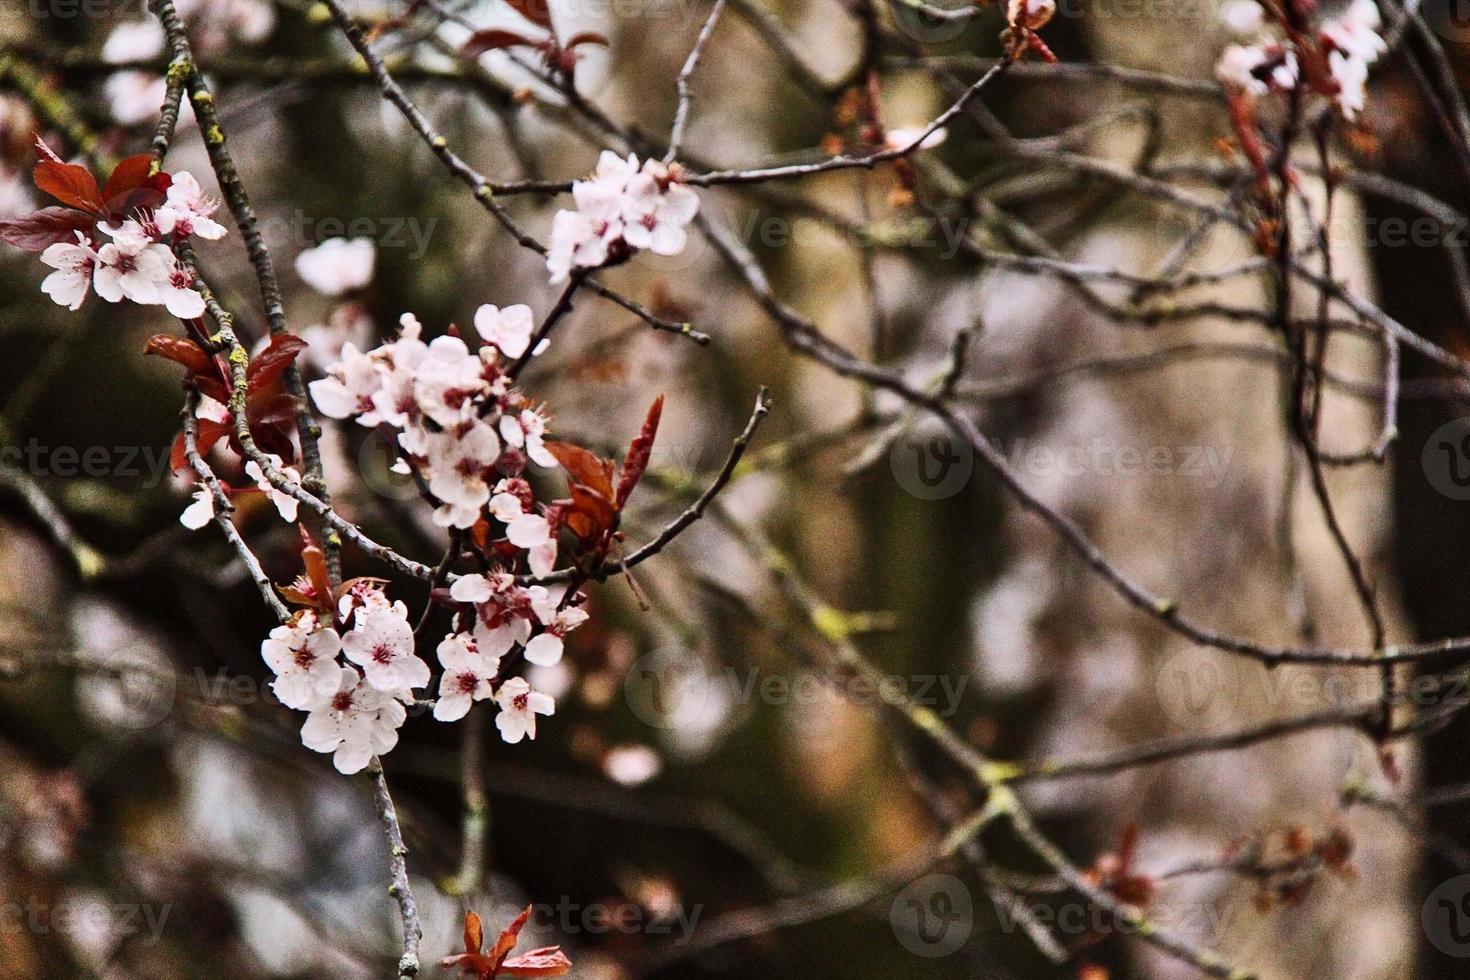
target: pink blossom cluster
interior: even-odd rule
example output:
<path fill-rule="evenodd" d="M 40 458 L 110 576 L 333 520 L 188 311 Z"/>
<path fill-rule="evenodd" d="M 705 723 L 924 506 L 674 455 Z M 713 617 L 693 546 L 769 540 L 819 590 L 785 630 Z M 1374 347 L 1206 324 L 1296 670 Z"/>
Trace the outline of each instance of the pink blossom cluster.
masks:
<path fill-rule="evenodd" d="M 1234 0 L 1223 9 L 1226 23 L 1238 35 L 1251 39 L 1251 43 L 1229 45 L 1217 63 L 1216 77 L 1232 90 L 1252 96 L 1296 89 L 1302 76 L 1301 60 L 1306 54 L 1299 52 L 1290 40 L 1271 35 L 1262 7 L 1254 0 Z M 1388 48 L 1378 32 L 1382 22 L 1374 0 L 1354 0 L 1342 16 L 1321 26 L 1318 36 L 1318 49 L 1326 64 L 1334 90 L 1329 95 L 1344 118 L 1354 122 L 1365 104 L 1369 68 Z"/>
<path fill-rule="evenodd" d="M 554 218 L 547 254 L 547 268 L 553 285 L 567 281 L 573 268 L 597 268 L 641 248 L 663 256 L 681 253 L 688 239 L 685 227 L 696 216 L 700 204 L 698 196 L 681 179 L 679 168 L 649 158 L 641 164 L 633 153 L 625 159 L 606 149 L 600 157 L 593 177 L 574 182 L 572 189 L 576 210 L 560 210 Z"/>
<path fill-rule="evenodd" d="M 76 241 L 51 244 L 41 254 L 41 261 L 55 270 L 42 283 L 42 291 L 57 303 L 76 311 L 93 288 L 104 300 L 115 303 L 125 299 L 144 305 L 164 305 L 173 316 L 191 320 L 204 315 L 204 300 L 194 288 L 192 275 L 180 264 L 169 242 L 174 238 L 192 235 L 211 240 L 222 238 L 227 230 L 211 217 L 218 203 L 206 196 L 191 173 L 174 173 L 163 204 L 154 210 L 114 223 L 101 223 L 96 227 L 111 240 L 101 244 L 81 230 L 75 233 Z"/>
<path fill-rule="evenodd" d="M 529 550 L 531 569 L 538 575 L 549 571 L 556 558 L 556 542 L 547 518 L 534 510 L 526 481 L 519 479 L 528 461 L 552 468 L 557 462 L 544 446 L 547 418 L 512 383 L 507 362 L 528 354 L 534 329 L 529 307 L 483 305 L 473 319 L 482 344 L 475 351 L 459 336 L 445 335 L 425 343 L 418 319 L 405 314 L 398 339 L 365 353 L 350 343 L 343 345 L 341 359 L 328 368 L 327 377 L 310 383 L 311 395 L 324 415 L 339 419 L 354 417 L 365 427 L 387 426 L 398 431 L 401 471 L 418 473 L 437 502 L 433 520 L 443 527 L 471 528 L 489 511 L 509 528 L 512 545 Z"/>

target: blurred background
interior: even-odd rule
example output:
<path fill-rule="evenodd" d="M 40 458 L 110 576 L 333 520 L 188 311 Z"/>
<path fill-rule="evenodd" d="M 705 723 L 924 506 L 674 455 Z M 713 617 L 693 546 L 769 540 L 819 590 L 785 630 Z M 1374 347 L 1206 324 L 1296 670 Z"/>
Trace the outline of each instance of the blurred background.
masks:
<path fill-rule="evenodd" d="M 680 257 L 639 256 L 605 280 L 658 314 L 711 335 L 703 348 L 585 293 L 523 385 L 550 407 L 556 436 L 610 453 L 628 443 L 654 396 L 667 398 L 652 473 L 624 524 L 633 542 L 652 536 L 709 483 L 766 384 L 775 406 L 718 508 L 635 575 L 592 589 L 593 619 L 534 681 L 559 702 L 535 741 L 514 745 L 416 713 L 387 759 L 425 928 L 423 976 L 438 977 L 470 908 L 494 931 L 535 903 L 527 946 L 562 944 L 579 978 L 1192 977 L 1049 885 L 1012 840 L 984 842 L 1067 957 L 1052 963 L 964 860 L 931 867 L 913 862 L 971 804 L 960 776 L 809 655 L 816 634 L 775 588 L 779 553 L 882 674 L 996 759 L 1068 759 L 1160 739 L 1208 735 L 1373 695 L 1361 673 L 1269 672 L 1187 644 L 1119 601 L 948 432 L 792 353 L 763 309 L 700 234 Z M 142 354 L 147 337 L 179 328 L 161 308 L 90 302 L 73 314 L 42 296 L 36 256 L 4 248 L 0 270 L 0 978 L 390 977 L 399 949 L 383 844 L 367 785 L 299 745 L 296 716 L 270 701 L 258 645 L 274 622 L 219 535 L 178 524 L 193 487 L 167 465 L 183 402 L 177 367 Z M 1219 629 L 1276 642 L 1368 643 L 1347 579 L 1287 445 L 1278 336 L 1226 316 L 1105 318 L 1062 282 L 986 262 L 986 251 L 1045 254 L 1152 275 L 1192 236 L 1187 268 L 1222 268 L 1254 255 L 1250 239 L 1057 161 L 1068 153 L 1113 162 L 1222 201 L 1242 183 L 1211 67 L 1230 35 L 1214 3 L 1091 0 L 1063 5 L 1042 34 L 1064 64 L 1115 64 L 1196 82 L 1176 90 L 1026 65 L 984 91 L 982 119 L 962 118 L 907 170 L 856 170 L 795 182 L 701 191 L 703 214 L 751 250 L 778 294 L 837 340 L 925 385 L 940 374 L 956 331 L 980 330 L 957 395 L 1041 499 L 1077 520 L 1120 566 Z M 1123 858 L 1152 879 L 1160 922 L 1270 977 L 1461 977 L 1470 945 L 1436 909 L 1470 895 L 1463 802 L 1421 808 L 1423 789 L 1469 780 L 1458 717 L 1417 745 L 1398 745 L 1396 783 L 1358 732 L 1331 729 L 1092 778 L 1022 784 L 1037 820 L 1083 868 Z M 553 305 L 542 258 L 516 246 L 385 102 L 321 7 L 302 0 L 180 0 L 196 48 L 316 377 L 348 340 L 370 348 L 410 310 L 435 334 L 469 322 L 480 303 Z M 683 159 L 696 171 L 804 160 L 859 143 L 851 93 L 874 85 L 886 128 L 923 126 L 1001 50 L 1002 9 L 956 21 L 860 0 L 749 0 L 724 12 L 698 69 Z M 0 22 L 0 212 L 9 217 L 43 205 L 29 181 L 34 139 L 93 163 L 145 150 L 162 97 L 162 40 L 140 0 L 5 0 Z M 1463 355 L 1468 337 L 1451 255 L 1464 249 L 1465 186 L 1415 82 L 1417 40 L 1379 63 L 1362 120 L 1334 143 L 1337 163 L 1415 186 L 1444 204 L 1428 227 L 1420 198 L 1344 189 L 1332 228 L 1335 273 L 1420 335 Z M 377 0 L 350 6 L 415 99 L 468 163 L 497 180 L 577 178 L 619 141 L 505 51 L 459 58 L 470 29 L 431 6 Z M 1462 592 L 1470 539 L 1465 507 L 1427 448 L 1465 411 L 1465 383 L 1408 356 L 1398 442 L 1389 465 L 1332 472 L 1334 498 L 1402 641 L 1470 633 Z M 623 133 L 667 134 L 679 70 L 711 8 L 700 0 L 574 1 L 551 5 L 561 36 L 597 30 L 611 43 L 582 46 L 576 89 Z M 431 564 L 444 542 L 379 435 L 328 421 L 322 447 L 334 501 L 380 540 Z M 265 333 L 256 285 L 234 233 L 198 251 L 247 344 Z M 239 525 L 278 584 L 298 574 L 300 537 L 261 499 L 241 498 Z M 323 291 L 296 257 L 336 238 L 366 240 L 372 274 L 352 289 Z M 461 776 L 466 739 L 480 739 L 489 829 L 483 862 L 463 860 Z M 1372 440 L 1382 408 L 1370 397 L 1331 391 L 1326 438 L 1344 452 Z M 1239 276 L 1170 298 L 1269 308 L 1265 280 Z M 1377 344 L 1345 334 L 1330 364 L 1371 387 L 1382 375 Z M 165 163 L 218 192 L 189 112 Z M 1462 25 L 1438 8 L 1423 13 L 1456 73 L 1466 64 Z M 505 196 L 515 219 L 544 241 L 557 199 Z M 481 28 L 518 23 L 507 3 L 446 5 Z M 1182 345 L 1253 346 L 1255 353 L 1137 357 Z M 349 546 L 346 575 L 390 574 Z M 423 609 L 423 583 L 394 579 L 392 593 Z M 1061 368 L 1099 357 L 1133 358 L 1124 369 Z M 216 453 L 220 476 L 245 486 L 237 461 Z M 965 203 L 927 222 L 924 199 Z"/>

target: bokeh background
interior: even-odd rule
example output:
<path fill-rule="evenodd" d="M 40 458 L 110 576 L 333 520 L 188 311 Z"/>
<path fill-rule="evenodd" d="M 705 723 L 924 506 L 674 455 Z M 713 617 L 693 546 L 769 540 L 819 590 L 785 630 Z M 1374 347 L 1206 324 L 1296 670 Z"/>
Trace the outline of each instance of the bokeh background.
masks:
<path fill-rule="evenodd" d="M 495 927 L 535 902 L 534 943 L 562 943 L 581 978 L 1186 976 L 1121 937 L 1058 925 L 1073 962 L 1048 964 L 960 862 L 896 899 L 895 873 L 965 804 L 962 783 L 927 751 L 844 698 L 784 641 L 801 627 L 727 519 L 781 550 L 824 603 L 853 614 L 863 652 L 976 745 L 1000 758 L 1064 757 L 1320 707 L 1321 687 L 1286 695 L 1234 661 L 1197 657 L 1107 593 L 950 437 L 801 358 L 698 235 L 681 257 L 637 259 L 606 278 L 634 299 L 713 336 L 702 348 L 586 295 L 524 382 L 552 410 L 557 435 L 611 452 L 627 443 L 655 395 L 667 397 L 651 480 L 626 525 L 633 541 L 654 534 L 717 470 L 764 384 L 775 405 L 723 506 L 627 582 L 601 585 L 564 664 L 536 678 L 559 702 L 533 744 L 484 743 L 490 829 L 483 882 L 461 895 L 460 729 L 412 716 L 386 765 L 404 820 L 431 978 L 471 907 Z M 269 675 L 257 652 L 271 617 L 222 540 L 177 523 L 191 488 L 166 467 L 183 400 L 175 366 L 142 355 L 148 336 L 177 328 L 161 309 L 90 302 L 74 314 L 47 301 L 34 255 L 0 253 L 0 672 L 0 978 L 388 977 L 398 952 L 383 844 L 365 781 L 341 777 L 298 742 L 295 716 L 262 697 Z M 1199 358 L 1143 372 L 1078 372 L 1023 386 L 1017 379 L 1085 357 L 1210 340 L 1280 344 L 1262 328 L 1200 318 L 1151 326 L 1105 322 L 1054 281 L 993 270 L 944 239 L 948 229 L 1005 248 L 1008 214 L 1068 257 L 1145 271 L 1157 268 L 1194 220 L 1016 150 L 1069 150 L 1165 172 L 1207 194 L 1226 184 L 1187 166 L 1222 162 L 1223 102 L 1036 70 L 998 81 L 982 99 L 998 130 L 961 119 L 918 170 L 926 188 L 947 174 L 986 205 L 961 228 L 922 229 L 891 168 L 746 190 L 702 191 L 704 213 L 751 248 L 782 297 L 867 357 L 934 377 L 956 330 L 982 327 L 962 393 L 1026 478 L 1138 575 L 1220 624 L 1249 635 L 1363 644 L 1361 623 L 1315 515 L 1285 478 L 1280 375 L 1270 360 Z M 468 321 L 480 303 L 552 305 L 542 260 L 509 240 L 384 102 L 320 7 L 295 0 L 180 2 L 285 287 L 290 324 L 312 340 L 308 371 L 322 371 L 344 340 L 372 343 L 412 310 L 433 333 Z M 1468 950 L 1420 922 L 1426 895 L 1463 874 L 1464 805 L 1415 810 L 1416 831 L 1341 796 L 1351 777 L 1394 799 L 1467 778 L 1460 720 L 1400 756 L 1406 779 L 1391 785 L 1357 735 L 1327 732 L 1108 778 L 1028 787 L 1042 824 L 1086 867 L 1137 826 L 1142 868 L 1156 873 L 1287 834 L 1352 834 L 1359 874 L 1321 874 L 1288 902 L 1251 875 L 1204 874 L 1160 886 L 1181 911 L 1170 923 L 1280 977 L 1460 977 Z M 148 51 L 139 1 L 7 0 L 0 10 L 0 211 L 38 206 L 27 178 L 36 134 L 66 156 L 116 157 L 145 147 L 161 95 L 161 56 Z M 850 127 L 839 94 L 863 51 L 869 4 L 784 0 L 727 10 L 696 77 L 688 156 L 722 169 L 801 159 Z M 1441 384 L 1407 402 L 1391 466 L 1332 476 L 1336 494 L 1403 638 L 1470 633 L 1462 570 L 1470 553 L 1465 503 L 1441 491 L 1423 449 L 1466 400 Z M 454 54 L 468 32 L 420 10 L 375 42 L 458 152 L 497 180 L 586 174 L 609 139 L 500 52 L 468 64 Z M 696 0 L 551 4 L 564 36 L 582 28 L 607 34 L 577 68 L 578 89 L 623 127 L 663 135 L 676 107 L 674 80 L 709 10 Z M 1339 270 L 1415 331 L 1459 353 L 1468 335 L 1445 253 L 1466 243 L 1391 239 L 1383 230 L 1423 212 L 1380 195 L 1344 195 L 1334 229 Z M 1044 34 L 1063 62 L 1107 62 L 1205 81 L 1227 35 L 1213 4 L 1092 2 L 1064 4 Z M 934 61 L 967 80 L 1000 51 L 1001 10 L 964 23 L 924 20 L 897 4 L 874 13 L 889 39 L 879 78 L 886 123 L 919 126 L 949 103 Z M 1339 145 L 1342 163 L 1412 183 L 1459 209 L 1466 191 L 1400 57 L 1376 72 L 1363 124 Z M 444 547 L 414 491 L 388 471 L 388 446 L 357 427 L 328 424 L 324 446 L 334 500 L 380 539 L 428 562 Z M 296 255 L 335 236 L 372 240 L 376 273 L 347 297 L 321 296 L 293 272 Z M 255 284 L 235 235 L 200 248 L 213 282 L 247 339 L 264 332 Z M 240 525 L 278 583 L 297 573 L 299 538 L 263 501 L 243 501 Z M 1346 396 L 1330 400 L 1332 444 L 1352 447 L 1374 431 L 1376 409 Z M 186 116 L 166 165 L 213 183 L 198 134 Z M 833 99 L 799 85 L 752 10 L 764 10 Z M 939 890 L 970 911 L 937 941 L 920 920 Z M 518 220 L 543 239 L 557 202 L 531 195 L 506 199 Z M 1221 266 L 1250 256 L 1250 242 L 1217 229 L 1198 261 Z M 1345 339 L 1334 355 L 1345 372 L 1372 379 L 1377 351 Z M 1456 70 L 1467 63 L 1455 20 L 1426 10 Z M 515 21 L 504 3 L 453 5 L 485 27 Z M 1265 286 L 1247 279 L 1208 294 L 1264 304 Z M 1162 448 L 1164 470 L 1141 474 L 1118 459 Z M 1078 449 L 1097 450 L 1077 472 L 1042 454 Z M 404 15 L 407 3 L 357 5 L 367 18 Z M 347 574 L 387 574 L 348 548 Z M 423 585 L 394 580 L 393 591 L 421 609 Z M 1441 380 L 1410 358 L 1406 382 Z M 828 211 L 873 234 L 834 230 Z M 1281 547 L 1280 512 L 1298 516 Z"/>

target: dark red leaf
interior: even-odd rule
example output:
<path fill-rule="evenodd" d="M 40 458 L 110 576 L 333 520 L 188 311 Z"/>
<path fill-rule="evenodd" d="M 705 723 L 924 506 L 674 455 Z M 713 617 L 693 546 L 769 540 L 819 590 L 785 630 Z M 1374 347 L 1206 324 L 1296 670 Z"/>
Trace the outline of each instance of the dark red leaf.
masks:
<path fill-rule="evenodd" d="M 291 366 L 300 350 L 307 346 L 307 342 L 299 337 L 282 333 L 273 336 L 269 345 L 259 354 L 252 358 L 247 371 L 247 380 L 250 388 L 262 387 L 273 383 Z"/>
<path fill-rule="evenodd" d="M 234 433 L 232 422 L 221 422 L 209 419 L 199 419 L 196 447 L 201 457 L 207 456 L 219 440 Z M 185 440 L 182 431 L 175 439 L 170 458 L 171 470 L 177 472 L 189 465 L 186 455 Z"/>
<path fill-rule="evenodd" d="M 197 344 L 190 340 L 165 334 L 158 334 L 149 338 L 145 350 L 145 354 L 163 357 L 183 365 L 192 375 L 208 377 L 213 376 L 215 369 L 212 357 Z"/>
<path fill-rule="evenodd" d="M 509 952 L 516 944 L 520 933 L 528 921 L 533 911 L 533 906 L 528 906 L 513 922 L 502 931 L 489 955 L 497 963 L 501 962 Z"/>
<path fill-rule="evenodd" d="M 550 977 L 563 976 L 570 971 L 572 964 L 559 947 L 545 947 L 508 959 L 501 965 L 500 972 L 508 975 L 527 977 Z"/>
<path fill-rule="evenodd" d="M 109 216 L 114 220 L 118 220 L 137 210 L 154 210 L 164 204 L 165 194 L 146 184 L 122 193 L 114 197 L 109 197 L 106 204 Z"/>
<path fill-rule="evenodd" d="M 567 471 L 573 483 L 588 487 L 610 502 L 613 497 L 612 479 L 613 461 L 603 459 L 581 447 L 562 442 L 548 442 L 545 447 Z"/>
<path fill-rule="evenodd" d="M 630 445 L 624 460 L 615 499 L 616 509 L 621 510 L 642 476 L 648 464 L 661 416 L 664 399 L 662 393 L 652 403 L 640 431 Z"/>
<path fill-rule="evenodd" d="M 576 484 L 570 488 L 571 502 L 564 511 L 563 524 L 585 543 L 596 544 L 614 527 L 618 514 L 608 498 L 584 485 Z"/>
<path fill-rule="evenodd" d="M 125 158 L 119 162 L 110 175 L 102 194 L 103 201 L 111 202 L 120 195 L 141 187 L 151 175 L 154 159 L 151 154 L 139 154 Z"/>
<path fill-rule="evenodd" d="M 60 242 L 74 242 L 76 231 L 89 231 L 96 222 L 95 216 L 69 208 L 52 205 L 24 217 L 0 222 L 0 240 L 16 247 L 30 251 L 41 251 L 53 244 Z"/>
<path fill-rule="evenodd" d="M 105 214 L 102 197 L 95 179 L 87 169 L 79 165 L 42 159 L 35 167 L 33 175 L 37 188 L 67 205 L 101 216 Z"/>
<path fill-rule="evenodd" d="M 549 30 L 553 27 L 548 0 L 507 0 L 508 5 L 514 9 L 531 22 Z"/>
<path fill-rule="evenodd" d="M 501 29 L 488 29 L 475 32 L 461 49 L 461 54 L 467 58 L 475 58 L 488 51 L 520 46 L 533 46 L 539 42 L 515 32 Z"/>
<path fill-rule="evenodd" d="M 571 50 L 582 44 L 594 44 L 606 47 L 611 46 L 608 38 L 600 33 L 592 31 L 584 31 L 574 34 L 564 45 L 565 49 Z"/>

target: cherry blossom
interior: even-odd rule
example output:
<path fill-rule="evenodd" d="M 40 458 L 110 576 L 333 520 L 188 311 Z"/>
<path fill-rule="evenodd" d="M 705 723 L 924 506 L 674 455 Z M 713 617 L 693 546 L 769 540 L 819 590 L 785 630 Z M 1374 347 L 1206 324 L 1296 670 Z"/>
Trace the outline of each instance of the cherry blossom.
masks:
<path fill-rule="evenodd" d="M 440 680 L 439 695 L 432 713 L 436 720 L 447 722 L 458 720 L 467 714 L 473 702 L 485 700 L 493 696 L 493 681 L 498 670 L 500 655 L 491 656 L 481 653 L 473 637 L 461 633 L 448 636 L 438 645 L 437 654 L 444 671 Z"/>
<path fill-rule="evenodd" d="M 524 738 L 536 739 L 536 714 L 551 716 L 555 708 L 554 700 L 544 693 L 535 692 L 524 678 L 514 677 L 505 681 L 496 692 L 495 699 L 501 710 L 496 719 L 496 724 L 504 741 L 510 744 L 518 743 Z"/>
<path fill-rule="evenodd" d="M 334 754 L 334 766 L 345 775 L 360 773 L 374 756 L 387 753 L 397 744 L 398 730 L 406 718 L 406 708 L 390 695 L 364 684 L 361 676 L 352 667 L 340 667 L 335 688 L 312 709 L 300 732 L 303 744 L 314 751 Z"/>
<path fill-rule="evenodd" d="M 1252 45 L 1231 45 L 1226 48 L 1216 66 L 1216 76 L 1222 83 L 1252 95 L 1264 95 L 1273 87 L 1282 90 L 1294 88 L 1298 75 L 1296 54 L 1275 44 L 1256 44 Z"/>
<path fill-rule="evenodd" d="M 441 434 L 432 440 L 433 449 L 429 462 L 429 490 L 442 504 L 434 511 L 433 519 L 439 526 L 466 528 L 473 526 L 490 497 L 490 486 L 487 480 L 500 453 L 500 443 L 493 429 L 487 424 L 473 421 L 462 431 Z"/>
<path fill-rule="evenodd" d="M 367 238 L 332 238 L 299 254 L 295 262 L 296 271 L 303 281 L 316 292 L 329 296 L 339 296 L 365 286 L 372 280 L 375 264 L 376 249 L 372 240 Z"/>
<path fill-rule="evenodd" d="M 413 629 L 398 608 L 360 610 L 353 615 L 353 627 L 342 639 L 342 648 L 348 659 L 362 667 L 368 684 L 376 690 L 396 694 L 427 686 L 430 679 L 430 668 L 415 653 Z"/>
<path fill-rule="evenodd" d="M 489 392 L 489 386 L 484 377 L 484 363 L 480 358 L 470 353 L 464 341 L 457 337 L 441 336 L 430 342 L 427 357 L 417 364 L 414 375 L 414 394 L 419 410 L 440 426 L 451 427 L 470 421 L 476 414 L 475 399 Z"/>
<path fill-rule="evenodd" d="M 226 228 L 210 217 L 218 206 L 218 202 L 206 196 L 195 178 L 188 171 L 173 174 L 164 205 L 155 210 L 154 220 L 161 234 L 193 235 L 206 240 L 218 240 L 226 234 Z"/>
<path fill-rule="evenodd" d="M 614 254 L 615 247 L 647 249 L 661 255 L 672 255 L 682 251 L 688 239 L 684 228 L 698 212 L 699 200 L 696 194 L 681 181 L 678 169 L 650 159 L 639 165 L 637 157 L 631 154 L 625 159 L 610 151 L 603 151 L 592 178 L 573 182 L 572 192 L 576 210 L 561 210 L 554 216 L 546 263 L 552 284 L 567 281 L 573 268 L 594 268 L 605 264 Z"/>
<path fill-rule="evenodd" d="M 518 304 L 501 308 L 486 303 L 475 312 L 474 323 L 477 331 L 484 340 L 494 345 L 506 357 L 519 358 L 527 351 L 534 329 L 533 315 L 529 306 Z"/>
<path fill-rule="evenodd" d="M 287 708 L 311 710 L 324 704 L 338 689 L 341 667 L 336 658 L 341 649 L 341 638 L 334 628 L 320 626 L 316 614 L 306 609 L 295 622 L 276 627 L 261 645 L 262 658 L 277 676 L 272 683 L 272 691 Z"/>
<path fill-rule="evenodd" d="M 134 126 L 147 122 L 156 116 L 166 90 L 166 80 L 162 77 L 151 73 L 135 70 L 114 72 L 104 84 L 104 92 L 107 97 L 112 118 L 122 126 Z M 189 106 L 186 99 L 183 106 Z"/>
<path fill-rule="evenodd" d="M 161 24 L 155 19 L 149 18 L 142 20 L 125 22 L 117 25 L 108 36 L 101 50 L 101 59 L 109 64 L 118 65 L 153 58 L 163 52 L 165 37 Z"/>
<path fill-rule="evenodd" d="M 296 522 L 297 518 L 299 501 L 292 495 L 276 488 L 267 478 L 263 470 L 253 458 L 245 464 L 246 474 L 255 481 L 257 488 L 267 495 L 275 506 L 282 519 L 290 523 Z M 293 483 L 300 485 L 301 476 L 295 468 L 283 465 L 282 458 L 273 454 L 265 455 L 275 469 Z"/>
<path fill-rule="evenodd" d="M 590 616 L 582 607 L 564 604 L 565 586 L 558 586 L 544 591 L 533 603 L 533 611 L 545 629 L 525 645 L 525 656 L 528 662 L 541 666 L 552 666 L 559 662 L 563 656 L 565 635 L 586 621 Z"/>
<path fill-rule="evenodd" d="M 194 288 L 192 276 L 170 252 L 168 278 L 159 288 L 159 298 L 170 314 L 181 319 L 189 320 L 201 317 L 205 311 L 205 304 L 202 295 Z"/>
<path fill-rule="evenodd" d="M 138 222 L 130 220 L 118 226 L 101 226 L 113 239 L 98 250 L 98 261 L 93 280 L 97 293 L 109 302 L 119 302 L 123 297 L 142 304 L 159 303 L 160 288 L 170 283 L 173 257 L 169 249 L 155 241 Z"/>
<path fill-rule="evenodd" d="M 346 419 L 357 413 L 367 418 L 373 410 L 373 396 L 381 388 L 383 370 L 380 360 L 365 354 L 352 342 L 343 343 L 339 360 L 328 366 L 325 378 L 312 381 L 308 386 L 312 398 L 319 410 L 329 418 Z"/>
<path fill-rule="evenodd" d="M 88 294 L 98 260 L 98 254 L 92 249 L 91 244 L 81 232 L 76 232 L 77 243 L 58 242 L 47 247 L 39 256 L 42 262 L 56 270 L 43 280 L 42 291 L 59 305 L 75 310 L 80 307 Z"/>
<path fill-rule="evenodd" d="M 212 492 L 206 487 L 201 486 L 194 491 L 193 501 L 180 515 L 179 520 L 182 525 L 191 530 L 199 530 L 208 524 L 215 516 L 215 502 Z"/>
<path fill-rule="evenodd" d="M 525 409 L 514 415 L 507 414 L 502 416 L 499 426 L 501 436 L 507 445 L 517 449 L 522 449 L 532 461 L 543 467 L 554 468 L 558 465 L 554 456 L 545 448 L 544 441 L 547 423 L 545 418 L 535 410 Z"/>
<path fill-rule="evenodd" d="M 561 210 L 554 216 L 547 254 L 547 266 L 550 284 L 561 284 L 568 280 L 573 267 L 596 268 L 608 260 L 608 242 L 604 235 L 607 226 L 599 224 L 587 215 L 577 211 Z"/>
<path fill-rule="evenodd" d="M 641 172 L 629 182 L 625 208 L 623 238 L 628 245 L 666 256 L 675 255 L 682 251 L 687 241 L 687 232 L 683 229 L 697 214 L 700 202 L 697 194 L 676 179 L 678 174 L 657 160 L 647 160 Z"/>

